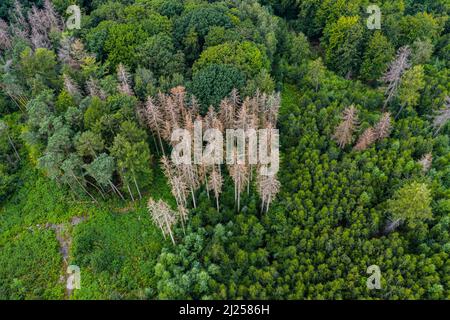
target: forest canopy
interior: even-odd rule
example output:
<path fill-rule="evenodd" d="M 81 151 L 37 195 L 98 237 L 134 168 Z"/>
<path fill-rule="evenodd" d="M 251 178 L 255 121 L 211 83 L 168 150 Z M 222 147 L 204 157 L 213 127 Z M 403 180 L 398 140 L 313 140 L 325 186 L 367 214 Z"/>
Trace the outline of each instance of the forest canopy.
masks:
<path fill-rule="evenodd" d="M 0 5 L 0 299 L 450 299 L 450 3 L 445 0 L 379 0 L 371 2 L 364 0 L 241 0 L 237 1 L 175 0 L 5 0 Z M 273 175 L 262 174 L 267 163 L 189 163 L 179 166 L 169 158 L 177 146 L 172 135 L 178 128 L 193 136 L 198 122 L 207 130 L 239 129 L 272 132 L 263 143 L 269 153 L 278 151 L 268 142 L 279 140 L 279 171 Z M 367 287 L 368 267 L 376 265 L 381 270 L 380 290 Z M 79 286 L 72 290 L 66 286 L 71 265 L 82 271 Z M 80 9 L 80 27 L 68 28 L 71 4 Z M 366 9 L 375 4 L 380 14 L 380 27 L 370 27 L 368 20 L 377 12 Z M 242 140 L 251 144 L 251 135 Z"/>

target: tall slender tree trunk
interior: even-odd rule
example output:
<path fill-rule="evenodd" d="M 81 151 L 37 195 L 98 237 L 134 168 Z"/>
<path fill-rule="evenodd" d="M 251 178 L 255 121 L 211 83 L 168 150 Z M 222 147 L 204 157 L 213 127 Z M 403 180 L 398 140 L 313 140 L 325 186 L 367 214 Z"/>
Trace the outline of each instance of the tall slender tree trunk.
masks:
<path fill-rule="evenodd" d="M 72 173 L 72 175 L 81 187 L 94 201 L 95 202 L 98 204 L 98 202 L 95 198 L 95 197 L 92 196 L 82 184 L 76 176 L 76 175 Z"/>
<path fill-rule="evenodd" d="M 158 138 L 161 148 L 161 149 L 163 156 L 165 156 L 165 152 L 161 137 L 161 136 L 158 126 L 156 126 L 156 130 Z M 156 119 L 155 121 L 155 125 L 157 123 Z"/>
<path fill-rule="evenodd" d="M 249 168 L 250 172 L 249 175 L 249 179 L 247 183 L 247 195 L 251 194 L 250 193 L 250 184 L 252 177 L 252 165 L 250 165 Z"/>
<path fill-rule="evenodd" d="M 18 160 L 21 160 L 20 155 L 18 153 L 17 149 L 16 149 L 14 144 L 11 138 L 10 137 L 10 136 L 7 132 L 8 139 L 10 144 L 14 151 L 16 156 L 17 156 Z"/>
<path fill-rule="evenodd" d="M 266 214 L 268 212 L 271 200 L 271 195 L 269 194 L 266 206 Z"/>
<path fill-rule="evenodd" d="M 395 117 L 395 120 L 398 118 L 403 109 L 405 105 L 406 104 L 402 104 L 400 108 L 400 109 Z"/>
<path fill-rule="evenodd" d="M 126 185 L 129 193 L 133 202 L 135 201 L 135 200 L 132 193 L 129 185 L 127 181 L 126 184 Z"/>
<path fill-rule="evenodd" d="M 166 214 L 164 214 L 166 225 L 168 231 L 171 239 L 174 245 L 175 245 L 175 243 L 171 228 L 169 222 L 168 222 Z"/>
<path fill-rule="evenodd" d="M 240 210 L 240 190 L 241 192 L 240 187 L 238 187 L 238 192 L 237 196 L 238 202 L 237 201 L 238 207 L 238 213 Z"/>
<path fill-rule="evenodd" d="M 205 171 L 205 183 L 207 194 L 208 199 L 210 199 L 209 188 L 208 183 L 207 174 Z"/>
<path fill-rule="evenodd" d="M 94 187 L 100 194 L 103 199 L 105 199 L 105 197 L 102 191 L 94 184 L 87 180 L 86 180 L 88 184 Z"/>
<path fill-rule="evenodd" d="M 119 195 L 122 200 L 125 201 L 125 199 L 120 191 L 112 182 L 113 181 L 109 181 L 109 183 L 112 189 L 115 193 Z"/>
<path fill-rule="evenodd" d="M 139 195 L 139 199 L 142 199 L 142 196 L 138 185 L 134 175 L 133 174 L 133 179 L 137 190 Z"/>

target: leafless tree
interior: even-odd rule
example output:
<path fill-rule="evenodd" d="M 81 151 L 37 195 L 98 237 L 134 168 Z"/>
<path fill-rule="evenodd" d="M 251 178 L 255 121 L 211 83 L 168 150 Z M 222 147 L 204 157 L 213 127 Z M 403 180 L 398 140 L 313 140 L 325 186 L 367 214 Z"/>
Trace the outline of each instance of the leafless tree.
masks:
<path fill-rule="evenodd" d="M 170 96 L 164 95 L 161 91 L 158 95 L 163 111 L 164 109 L 165 115 L 165 120 L 169 122 L 170 123 L 171 131 L 175 129 L 180 127 L 180 118 L 181 114 L 178 112 L 180 111 L 177 107 L 176 103 L 172 97 Z M 169 138 L 170 140 L 170 135 Z"/>
<path fill-rule="evenodd" d="M 133 95 L 133 91 L 131 87 L 131 77 L 128 71 L 125 66 L 121 63 L 120 63 L 117 68 L 117 76 L 119 81 L 118 90 L 122 93 L 131 96 Z"/>
<path fill-rule="evenodd" d="M 161 138 L 161 128 L 164 122 L 163 116 L 158 105 L 155 104 L 153 98 L 149 96 L 147 99 L 146 106 L 145 104 L 146 117 L 148 125 L 153 132 L 157 134 L 162 152 L 164 154 L 165 154 L 163 144 Z"/>
<path fill-rule="evenodd" d="M 265 207 L 267 213 L 269 209 L 271 203 L 280 189 L 281 184 L 277 179 L 275 175 L 271 175 L 267 176 L 263 175 L 258 175 L 258 191 L 261 197 L 262 202 L 261 207 L 261 212 L 263 212 Z"/>
<path fill-rule="evenodd" d="M 389 112 L 385 112 L 382 116 L 378 123 L 375 125 L 374 130 L 377 141 L 385 138 L 389 136 L 391 129 L 392 125 L 391 124 L 391 116 Z"/>
<path fill-rule="evenodd" d="M 7 23 L 2 19 L 0 19 L 0 50 L 3 50 L 11 48 L 12 44 L 11 39 L 9 32 L 9 27 Z"/>
<path fill-rule="evenodd" d="M 230 165 L 229 168 L 229 172 L 235 186 L 235 201 L 237 204 L 237 209 L 239 212 L 240 208 L 240 196 L 247 183 L 249 183 L 248 167 L 244 164 L 240 164 L 236 163 L 237 164 Z"/>
<path fill-rule="evenodd" d="M 172 229 L 177 221 L 177 213 L 170 208 L 168 204 L 161 200 L 157 202 L 150 198 L 149 199 L 147 205 L 148 210 L 154 223 L 160 228 L 165 239 L 168 234 L 171 239 L 173 244 L 175 245 L 175 241 L 173 235 Z"/>
<path fill-rule="evenodd" d="M 369 127 L 369 128 L 365 130 L 361 136 L 359 138 L 356 145 L 355 144 L 354 149 L 360 151 L 364 150 L 374 142 L 376 141 L 376 134 L 373 128 L 371 127 Z"/>
<path fill-rule="evenodd" d="M 178 87 L 173 88 L 170 90 L 172 98 L 174 102 L 175 110 L 182 117 L 184 117 L 186 111 L 186 107 L 185 103 L 186 95 L 185 87 L 181 86 L 176 86 Z"/>
<path fill-rule="evenodd" d="M 231 128 L 234 123 L 235 111 L 235 109 L 230 99 L 226 98 L 224 98 L 221 102 L 220 104 L 219 115 L 221 121 L 226 128 Z"/>
<path fill-rule="evenodd" d="M 385 109 L 388 103 L 393 99 L 396 94 L 401 81 L 402 76 L 406 70 L 410 68 L 411 64 L 410 64 L 409 60 L 411 53 L 411 49 L 407 46 L 399 48 L 396 57 L 390 64 L 388 69 L 381 79 L 386 85 L 385 98 L 383 109 Z"/>
<path fill-rule="evenodd" d="M 66 90 L 70 95 L 75 97 L 80 95 L 80 91 L 78 86 L 68 74 L 64 74 L 63 77 L 64 81 L 64 85 Z"/>
<path fill-rule="evenodd" d="M 432 163 L 432 153 L 426 153 L 428 154 L 424 154 L 420 160 L 418 161 L 421 166 L 422 166 L 422 170 L 424 173 L 428 171 L 431 167 Z"/>
<path fill-rule="evenodd" d="M 221 174 L 219 170 L 216 170 L 215 164 L 214 166 L 213 164 L 212 169 L 209 181 L 209 189 L 213 190 L 216 201 L 217 211 L 219 212 L 220 209 L 219 204 L 219 198 L 220 194 L 222 191 L 223 179 Z"/>
<path fill-rule="evenodd" d="M 19 1 L 15 0 L 14 5 L 14 9 L 12 12 L 11 18 L 12 24 L 12 34 L 28 42 L 29 40 L 29 25 L 23 13 L 23 8 Z"/>
<path fill-rule="evenodd" d="M 230 96 L 230 100 L 233 107 L 236 108 L 241 104 L 241 101 L 239 93 L 237 89 L 235 88 L 231 91 Z"/>
<path fill-rule="evenodd" d="M 182 164 L 180 165 L 179 166 L 179 171 L 185 183 L 188 187 L 190 191 L 193 204 L 194 208 L 196 208 L 196 206 L 195 191 L 199 188 L 200 184 L 198 178 L 198 174 L 195 166 L 191 164 Z"/>
<path fill-rule="evenodd" d="M 269 95 L 266 103 L 267 105 L 267 121 L 270 122 L 275 128 L 278 118 L 279 111 L 281 104 L 281 97 L 279 92 Z"/>
<path fill-rule="evenodd" d="M 98 80 L 92 77 L 90 77 L 86 83 L 86 90 L 91 97 L 98 96 L 96 97 L 100 97 L 101 95 L 101 89 L 99 85 Z"/>
<path fill-rule="evenodd" d="M 76 67 L 76 62 L 71 55 L 71 47 L 73 42 L 73 38 L 68 36 L 64 36 L 60 41 L 60 45 L 58 51 L 58 57 L 59 61 L 72 67 Z"/>
<path fill-rule="evenodd" d="M 31 28 L 31 41 L 35 49 L 41 47 L 50 49 L 51 45 L 49 35 L 53 31 L 62 31 L 60 18 L 59 18 L 54 9 L 53 5 L 50 0 L 45 0 L 43 9 L 38 9 L 34 4 L 28 14 L 28 21 Z"/>
<path fill-rule="evenodd" d="M 442 109 L 437 111 L 433 120 L 433 126 L 435 130 L 434 135 L 437 135 L 439 132 L 445 125 L 450 119 L 450 96 L 446 96 L 444 104 L 444 108 Z"/>
<path fill-rule="evenodd" d="M 355 129 L 358 124 L 357 109 L 352 105 L 348 107 L 343 111 L 342 121 L 337 127 L 333 136 L 340 148 L 344 147 L 352 141 L 352 136 Z"/>

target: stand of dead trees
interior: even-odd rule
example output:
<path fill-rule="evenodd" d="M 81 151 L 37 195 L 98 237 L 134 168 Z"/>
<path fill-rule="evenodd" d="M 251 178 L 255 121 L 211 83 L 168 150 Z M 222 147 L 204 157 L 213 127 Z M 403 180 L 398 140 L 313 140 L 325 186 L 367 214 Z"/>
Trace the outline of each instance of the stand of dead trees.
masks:
<path fill-rule="evenodd" d="M 212 191 L 218 213 L 220 209 L 220 195 L 222 191 L 224 166 L 216 164 L 188 164 L 176 165 L 172 163 L 168 156 L 168 148 L 173 147 L 177 142 L 171 141 L 172 132 L 179 127 L 188 130 L 192 139 L 194 138 L 194 126 L 196 121 L 201 121 L 204 130 L 215 128 L 222 132 L 226 129 L 241 129 L 246 130 L 271 129 L 276 127 L 280 100 L 279 94 L 267 95 L 258 91 L 253 97 L 247 97 L 242 101 L 236 89 L 232 90 L 229 96 L 223 99 L 217 109 L 211 106 L 203 117 L 199 112 L 199 104 L 194 96 L 188 97 L 184 87 L 180 86 L 171 90 L 170 94 L 159 93 L 156 97 L 148 97 L 145 106 L 140 112 L 155 137 L 155 145 L 159 153 L 162 154 L 161 163 L 180 212 L 179 216 L 184 227 L 187 217 L 187 207 L 191 205 L 196 208 L 196 191 L 204 184 L 208 197 Z M 249 194 L 252 180 L 257 184 L 257 189 L 262 200 L 261 211 L 267 211 L 271 203 L 279 191 L 280 184 L 275 176 L 260 176 L 260 165 L 239 164 L 235 156 L 234 163 L 226 165 L 228 172 L 234 183 L 236 209 L 240 211 L 241 201 L 241 195 L 246 189 Z M 194 153 L 195 144 L 191 140 L 192 154 Z M 246 144 L 251 142 L 247 136 Z"/>
<path fill-rule="evenodd" d="M 384 112 L 375 126 L 367 128 L 359 137 L 353 148 L 354 150 L 361 151 L 367 149 L 372 144 L 378 140 L 381 140 L 389 136 L 392 127 L 391 120 L 391 116 L 389 112 Z M 354 131 L 356 131 L 358 125 L 357 114 L 357 109 L 352 105 L 346 108 L 343 112 L 341 123 L 336 128 L 333 137 L 341 149 L 352 142 L 352 138 Z"/>

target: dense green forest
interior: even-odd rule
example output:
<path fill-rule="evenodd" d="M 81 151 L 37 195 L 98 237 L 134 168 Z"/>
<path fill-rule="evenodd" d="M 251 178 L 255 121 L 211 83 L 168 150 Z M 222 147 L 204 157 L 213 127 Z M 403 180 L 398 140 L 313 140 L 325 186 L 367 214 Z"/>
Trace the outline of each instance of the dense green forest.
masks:
<path fill-rule="evenodd" d="M 0 299 L 450 299 L 450 3 L 446 0 L 116 0 L 2 0 L 0 6 Z M 230 164 L 177 166 L 168 159 L 175 146 L 170 133 L 181 127 L 192 133 L 197 120 L 212 128 L 279 129 L 280 163 L 277 175 L 262 175 L 262 165 Z M 380 289 L 367 288 L 367 267 L 375 265 L 380 268 Z M 80 288 L 67 289 L 68 265 L 80 267 Z M 74 12 L 66 9 L 73 4 L 81 10 L 80 28 L 67 28 Z M 370 23 L 376 12 L 366 9 L 375 4 L 379 10 L 380 26 L 373 28 Z"/>

